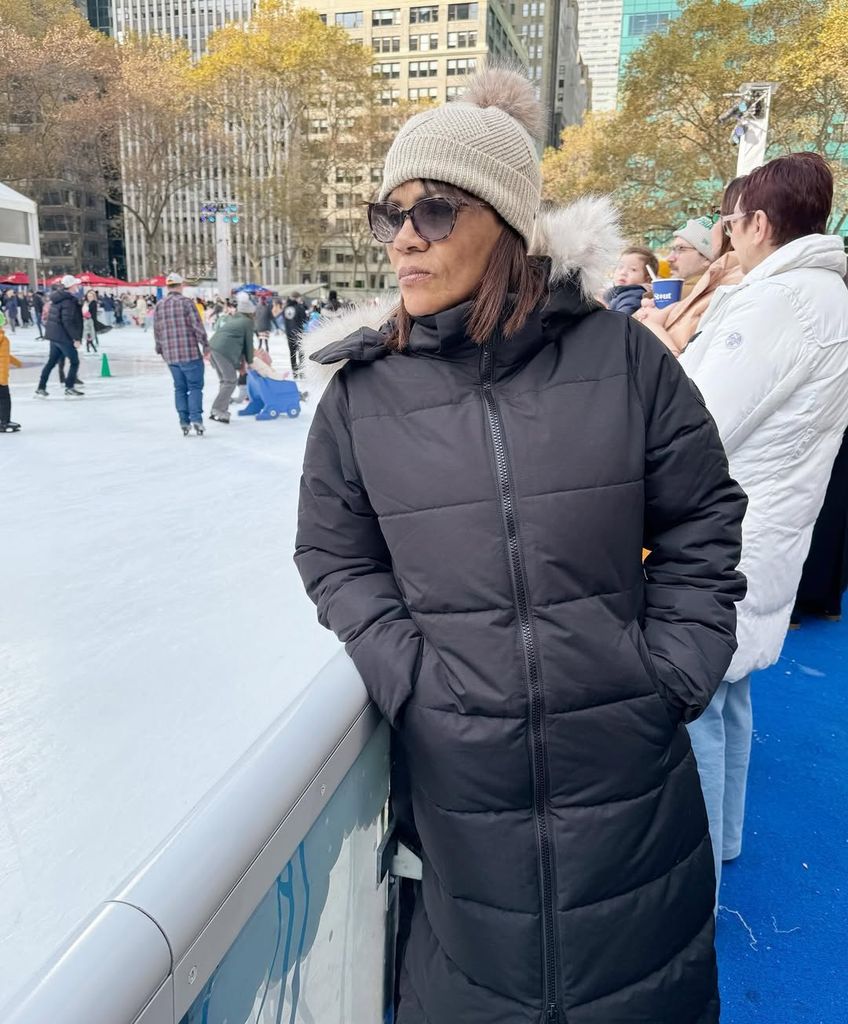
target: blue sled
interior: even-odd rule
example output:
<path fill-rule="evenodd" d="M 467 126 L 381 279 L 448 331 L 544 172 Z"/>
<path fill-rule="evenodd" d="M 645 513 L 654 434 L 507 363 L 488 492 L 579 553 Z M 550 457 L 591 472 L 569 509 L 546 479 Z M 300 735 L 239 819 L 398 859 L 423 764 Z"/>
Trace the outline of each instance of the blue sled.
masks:
<path fill-rule="evenodd" d="M 257 420 L 266 420 L 275 419 L 283 413 L 292 418 L 297 417 L 300 413 L 300 395 L 296 382 L 289 380 L 277 380 L 264 377 L 252 370 L 249 370 L 247 384 L 249 403 L 237 412 L 239 416 L 255 415 Z"/>

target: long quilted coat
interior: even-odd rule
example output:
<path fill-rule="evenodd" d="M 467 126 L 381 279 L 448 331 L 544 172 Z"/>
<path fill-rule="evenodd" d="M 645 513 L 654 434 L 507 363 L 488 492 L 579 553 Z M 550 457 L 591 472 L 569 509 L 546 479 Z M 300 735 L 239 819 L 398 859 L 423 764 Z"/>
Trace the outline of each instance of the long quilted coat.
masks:
<path fill-rule="evenodd" d="M 315 355 L 323 363 L 349 362 L 333 377 L 316 411 L 306 451 L 295 559 L 322 622 L 339 635 L 405 751 L 424 867 L 401 977 L 400 1024 L 711 1024 L 719 1015 L 713 940 L 713 862 L 697 772 L 685 727 L 708 703 L 734 652 L 735 603 L 745 592 L 736 570 L 745 497 L 731 479 L 713 422 L 676 360 L 641 326 L 584 298 L 572 259 L 553 262 L 551 295 L 515 337 L 479 347 L 465 338 L 466 305 L 415 322 L 408 350 L 390 354 L 381 333 L 365 328 Z M 643 571 L 642 544 L 653 551 Z"/>

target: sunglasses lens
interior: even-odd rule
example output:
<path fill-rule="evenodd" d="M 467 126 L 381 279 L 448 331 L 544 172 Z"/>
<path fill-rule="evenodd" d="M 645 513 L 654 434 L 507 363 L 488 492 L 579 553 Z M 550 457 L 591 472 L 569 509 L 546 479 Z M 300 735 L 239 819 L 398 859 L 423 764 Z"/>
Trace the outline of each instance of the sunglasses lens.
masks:
<path fill-rule="evenodd" d="M 411 212 L 413 226 L 417 234 L 423 239 L 430 242 L 441 241 L 449 236 L 455 223 L 456 213 L 454 206 L 445 199 L 436 197 L 429 199 L 424 199 L 415 204 Z"/>
<path fill-rule="evenodd" d="M 401 228 L 403 223 L 402 211 L 394 205 L 389 203 L 374 203 L 369 206 L 368 214 L 371 231 L 377 241 L 384 243 L 388 243 L 394 240 Z"/>

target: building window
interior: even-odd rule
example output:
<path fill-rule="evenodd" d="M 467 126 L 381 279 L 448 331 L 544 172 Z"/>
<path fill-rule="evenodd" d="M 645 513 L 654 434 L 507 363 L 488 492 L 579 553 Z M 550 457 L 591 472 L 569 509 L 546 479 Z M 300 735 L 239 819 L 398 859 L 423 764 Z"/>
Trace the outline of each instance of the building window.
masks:
<path fill-rule="evenodd" d="M 372 27 L 379 27 L 397 25 L 401 25 L 401 14 L 400 9 L 383 9 L 372 11 Z"/>
<path fill-rule="evenodd" d="M 671 12 L 649 12 L 647 13 L 634 14 L 629 16 L 629 34 L 632 36 L 640 36 L 649 34 L 663 28 L 672 18 Z"/>
<path fill-rule="evenodd" d="M 354 12 L 340 13 L 335 15 L 335 25 L 341 27 L 348 29 L 355 28 L 359 28 L 363 26 L 363 11 Z"/>
<path fill-rule="evenodd" d="M 409 49 L 412 51 L 425 51 L 438 49 L 439 42 L 438 35 L 434 34 L 428 34 L 424 35 L 410 35 L 409 40 Z"/>
<path fill-rule="evenodd" d="M 449 102 L 456 100 L 462 95 L 465 90 L 465 86 L 448 86 L 446 90 L 446 100 Z"/>
<path fill-rule="evenodd" d="M 387 79 L 398 79 L 400 76 L 400 62 L 394 62 L 392 63 L 378 63 L 375 67 L 375 76 Z"/>
<path fill-rule="evenodd" d="M 322 23 L 326 25 L 327 23 L 327 15 L 322 13 L 319 17 Z"/>
<path fill-rule="evenodd" d="M 448 43 L 448 48 L 473 48 L 477 46 L 477 31 L 449 32 L 447 37 Z"/>
<path fill-rule="evenodd" d="M 400 90 L 384 90 L 380 92 L 379 97 L 380 106 L 391 106 L 398 102 L 400 98 Z"/>
<path fill-rule="evenodd" d="M 386 36 L 372 39 L 372 48 L 375 53 L 393 53 L 400 52 L 400 43 L 401 41 L 399 36 Z"/>
<path fill-rule="evenodd" d="M 430 61 L 413 61 L 409 63 L 409 78 L 436 77 L 438 73 L 438 61 L 432 60 Z"/>
<path fill-rule="evenodd" d="M 452 76 L 472 74 L 476 68 L 476 58 L 462 58 L 460 59 L 449 59 L 447 62 L 447 75 Z"/>
<path fill-rule="evenodd" d="M 479 9 L 478 3 L 448 4 L 448 21 L 467 20 L 477 20 Z"/>
<path fill-rule="evenodd" d="M 427 100 L 438 101 L 439 97 L 439 89 L 436 87 L 428 87 L 426 88 L 414 88 L 408 90 L 408 99 L 413 102 L 419 102 Z"/>
<path fill-rule="evenodd" d="M 410 9 L 410 24 L 429 24 L 438 22 L 438 14 L 439 10 L 438 6 L 422 6 L 420 7 L 414 7 Z"/>

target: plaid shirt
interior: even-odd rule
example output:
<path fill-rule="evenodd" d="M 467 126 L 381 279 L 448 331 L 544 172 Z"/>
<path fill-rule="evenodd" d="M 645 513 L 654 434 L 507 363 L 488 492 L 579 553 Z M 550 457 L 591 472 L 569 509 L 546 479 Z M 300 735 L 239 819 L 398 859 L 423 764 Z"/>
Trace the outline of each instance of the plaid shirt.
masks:
<path fill-rule="evenodd" d="M 207 336 L 194 301 L 176 292 L 170 292 L 156 305 L 153 321 L 156 352 L 169 364 L 189 362 L 199 359 L 208 348 Z"/>

